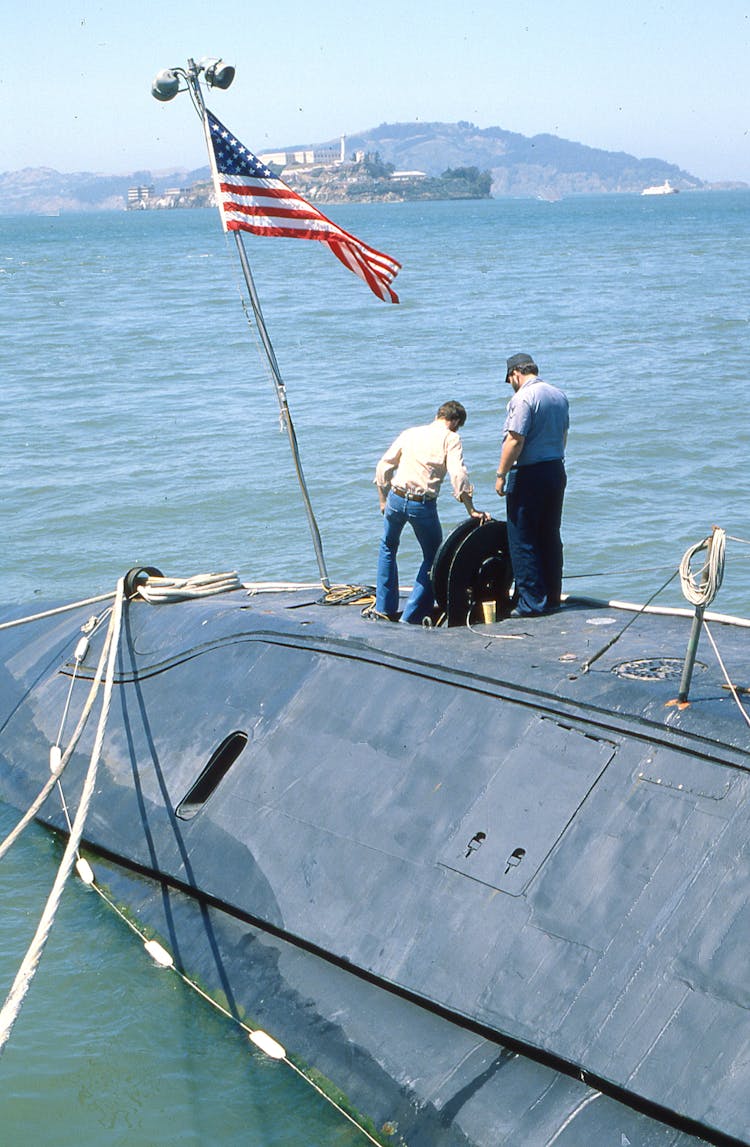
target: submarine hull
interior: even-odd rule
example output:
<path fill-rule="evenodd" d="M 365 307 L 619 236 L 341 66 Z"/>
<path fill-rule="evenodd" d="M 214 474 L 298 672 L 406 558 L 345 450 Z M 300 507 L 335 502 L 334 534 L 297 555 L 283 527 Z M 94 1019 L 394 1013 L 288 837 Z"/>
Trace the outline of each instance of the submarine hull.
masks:
<path fill-rule="evenodd" d="M 650 1144 L 749 1141 L 750 1028 L 745 964 L 750 928 L 746 831 L 750 732 L 717 667 L 701 644 L 689 708 L 672 707 L 691 624 L 688 616 L 642 614 L 591 667 L 591 658 L 626 620 L 610 603 L 569 600 L 555 615 L 433 630 L 369 621 L 353 607 L 324 605 L 313 590 L 227 595 L 154 607 L 136 599 L 125 606 L 114 691 L 84 842 L 123 868 L 110 879 L 176 949 L 177 962 L 196 971 L 349 1093 L 355 1105 L 409 1144 L 477 1144 L 603 1141 L 602 1129 Z M 71 656 L 88 613 L 75 612 L 4 632 L 0 695 L 0 789 L 7 802 L 25 809 L 49 775 L 49 755 L 65 705 L 77 716 L 91 687 L 102 634 L 79 665 Z M 95 734 L 87 728 L 61 779 L 67 804 L 75 809 Z M 747 628 L 723 620 L 715 625 L 729 664 L 746 665 Z M 63 811 L 51 796 L 40 816 L 51 827 L 65 832 Z"/>

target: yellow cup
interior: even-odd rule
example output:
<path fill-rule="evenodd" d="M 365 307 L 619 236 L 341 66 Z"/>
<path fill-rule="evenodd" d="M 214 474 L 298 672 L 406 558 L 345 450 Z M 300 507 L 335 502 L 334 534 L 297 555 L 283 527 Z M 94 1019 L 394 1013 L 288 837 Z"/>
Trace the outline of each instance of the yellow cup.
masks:
<path fill-rule="evenodd" d="M 488 624 L 496 622 L 496 603 L 493 601 L 486 601 L 482 603 L 482 607 L 484 622 Z"/>

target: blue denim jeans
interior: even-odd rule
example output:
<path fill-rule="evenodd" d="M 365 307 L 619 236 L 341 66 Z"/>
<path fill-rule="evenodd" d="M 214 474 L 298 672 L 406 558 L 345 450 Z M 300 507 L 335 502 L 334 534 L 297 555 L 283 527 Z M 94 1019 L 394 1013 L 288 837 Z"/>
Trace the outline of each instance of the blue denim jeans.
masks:
<path fill-rule="evenodd" d="M 407 522 L 411 525 L 422 551 L 423 559 L 412 591 L 402 613 L 402 621 L 418 624 L 431 613 L 434 603 L 434 596 L 430 573 L 436 555 L 442 540 L 442 530 L 438 516 L 436 499 L 420 502 L 403 498 L 390 490 L 384 515 L 384 527 L 379 551 L 376 590 L 376 610 L 392 616 L 397 613 L 399 602 L 399 584 L 397 562 L 397 553 L 402 532 Z"/>
<path fill-rule="evenodd" d="M 563 563 L 563 548 L 560 532 L 566 477 L 563 461 L 547 461 L 511 470 L 508 477 L 506 495 L 508 545 L 515 580 L 518 613 L 522 615 L 533 615 L 557 608 L 560 603 Z"/>

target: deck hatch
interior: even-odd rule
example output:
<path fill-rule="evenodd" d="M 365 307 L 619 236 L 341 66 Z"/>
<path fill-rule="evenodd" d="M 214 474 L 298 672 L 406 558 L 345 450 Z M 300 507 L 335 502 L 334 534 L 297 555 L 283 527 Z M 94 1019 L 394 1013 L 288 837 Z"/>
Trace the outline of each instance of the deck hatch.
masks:
<path fill-rule="evenodd" d="M 680 681 L 683 672 L 685 662 L 683 657 L 672 657 L 658 656 L 650 658 L 644 658 L 622 662 L 612 667 L 611 672 L 624 679 L 633 680 L 649 680 L 656 681 L 673 680 Z M 708 667 L 704 664 L 696 661 L 693 669 L 703 672 Z"/>
<path fill-rule="evenodd" d="M 614 744 L 589 737 L 549 719 L 541 719 L 530 725 L 519 742 L 509 747 L 507 755 L 485 790 L 463 818 L 458 829 L 439 858 L 439 864 L 514 896 L 522 893 L 570 822 L 615 753 Z"/>
<path fill-rule="evenodd" d="M 234 731 L 228 735 L 214 751 L 207 764 L 176 809 L 176 815 L 185 820 L 192 819 L 200 810 L 244 749 L 248 740 L 248 735 L 241 731 Z"/>

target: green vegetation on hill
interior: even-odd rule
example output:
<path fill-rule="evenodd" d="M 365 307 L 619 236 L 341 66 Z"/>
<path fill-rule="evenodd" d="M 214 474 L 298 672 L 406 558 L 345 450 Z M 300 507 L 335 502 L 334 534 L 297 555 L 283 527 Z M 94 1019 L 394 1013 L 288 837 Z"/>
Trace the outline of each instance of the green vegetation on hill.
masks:
<path fill-rule="evenodd" d="M 395 181 L 391 178 L 365 179 L 350 183 L 346 188 L 346 199 L 358 201 L 377 199 L 396 199 L 410 201 L 442 199 L 470 199 L 489 198 L 491 194 L 492 177 L 490 171 L 481 172 L 476 166 L 452 169 L 446 169 L 439 177 L 418 177 L 402 178 Z"/>

